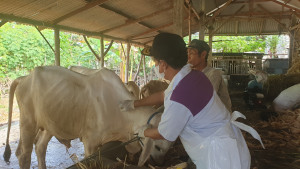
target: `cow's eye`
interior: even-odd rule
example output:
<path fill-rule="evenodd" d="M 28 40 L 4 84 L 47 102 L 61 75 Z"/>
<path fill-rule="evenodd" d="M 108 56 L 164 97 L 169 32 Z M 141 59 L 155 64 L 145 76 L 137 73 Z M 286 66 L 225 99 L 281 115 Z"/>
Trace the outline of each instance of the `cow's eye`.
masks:
<path fill-rule="evenodd" d="M 155 149 L 159 151 L 161 151 L 161 148 L 159 146 L 155 145 Z"/>

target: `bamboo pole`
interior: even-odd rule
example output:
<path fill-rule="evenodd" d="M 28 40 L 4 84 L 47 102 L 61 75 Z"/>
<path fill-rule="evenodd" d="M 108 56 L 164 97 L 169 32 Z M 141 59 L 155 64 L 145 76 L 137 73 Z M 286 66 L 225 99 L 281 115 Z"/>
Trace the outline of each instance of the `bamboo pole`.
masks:
<path fill-rule="evenodd" d="M 83 35 L 83 37 L 86 43 L 91 51 L 94 55 L 99 62 L 101 59 L 98 54 L 94 51 L 87 39 L 85 35 Z"/>
<path fill-rule="evenodd" d="M 140 68 L 143 58 L 142 54 L 138 65 L 137 71 L 134 77 L 133 81 L 135 82 L 139 72 Z"/>
<path fill-rule="evenodd" d="M 188 10 L 189 17 L 188 21 L 188 25 L 189 39 L 189 44 L 191 41 L 191 3 L 189 0 L 188 7 L 189 7 Z"/>
<path fill-rule="evenodd" d="M 101 36 L 100 43 L 101 49 L 100 50 L 101 62 L 100 60 L 101 64 L 101 68 L 105 67 L 104 66 L 104 55 L 105 57 L 104 50 L 104 38 L 105 37 Z"/>
<path fill-rule="evenodd" d="M 143 59 L 143 65 L 144 79 L 144 84 L 148 83 L 147 82 L 146 69 L 145 64 L 146 66 L 145 61 L 145 55 L 142 55 Z"/>
<path fill-rule="evenodd" d="M 53 52 L 55 55 L 55 51 L 49 42 L 39 29 L 38 29 L 36 25 L 35 27 L 40 34 L 46 42 Z"/>
<path fill-rule="evenodd" d="M 129 58 L 131 46 L 129 41 L 127 44 L 127 52 L 125 62 L 126 60 L 125 71 L 125 83 L 128 83 L 128 77 L 129 63 Z"/>
<path fill-rule="evenodd" d="M 55 64 L 56 66 L 60 66 L 60 42 L 59 29 L 54 29 L 55 46 Z"/>

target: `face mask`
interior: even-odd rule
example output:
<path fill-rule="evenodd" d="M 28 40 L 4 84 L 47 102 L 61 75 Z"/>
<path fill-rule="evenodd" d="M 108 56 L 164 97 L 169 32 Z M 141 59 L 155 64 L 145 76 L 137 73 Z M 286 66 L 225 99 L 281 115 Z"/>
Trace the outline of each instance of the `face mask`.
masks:
<path fill-rule="evenodd" d="M 159 73 L 159 65 L 155 66 L 154 70 L 158 78 L 163 79 L 164 79 L 165 74 L 163 73 Z"/>

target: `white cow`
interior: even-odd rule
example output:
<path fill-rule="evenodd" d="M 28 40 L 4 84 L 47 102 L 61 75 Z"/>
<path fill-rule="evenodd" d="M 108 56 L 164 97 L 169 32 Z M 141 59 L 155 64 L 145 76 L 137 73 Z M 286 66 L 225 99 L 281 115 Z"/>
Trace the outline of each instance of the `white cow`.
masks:
<path fill-rule="evenodd" d="M 44 67 L 37 67 L 30 75 L 18 78 L 11 85 L 9 100 L 9 117 L 6 147 L 4 155 L 5 161 L 9 161 L 10 156 L 9 137 L 11 122 L 13 97 L 15 92 L 20 110 L 20 138 L 18 147 L 16 151 L 16 156 L 18 157 L 20 168 L 25 169 L 30 168 L 32 150 L 34 142 L 37 144 L 35 150 L 37 155 L 39 168 L 46 168 L 45 157 L 47 145 L 53 135 L 62 142 L 67 143 L 71 140 L 79 137 L 84 144 L 85 156 L 89 156 L 96 151 L 98 147 L 110 141 L 127 141 L 134 137 L 136 130 L 145 124 L 155 110 L 150 107 L 144 107 L 138 108 L 129 112 L 121 112 L 118 106 L 121 100 L 132 100 L 133 96 L 128 92 L 119 77 L 113 72 L 104 68 L 89 76 L 80 74 L 61 67 L 53 66 L 46 66 Z M 168 148 L 160 147 L 161 151 L 156 150 L 157 145 L 151 139 L 145 138 L 145 147 L 140 158 L 139 166 L 144 164 L 145 158 L 149 158 L 151 150 L 153 159 L 161 159 Z M 128 151 L 134 153 L 138 151 L 137 143 L 136 142 L 126 147 Z M 160 120 L 158 115 L 150 124 L 157 125 Z M 159 141 L 158 145 L 163 145 Z"/>
<path fill-rule="evenodd" d="M 93 69 L 81 66 L 71 66 L 67 69 L 69 69 L 76 72 L 86 75 L 89 75 L 97 72 L 99 69 Z"/>
<path fill-rule="evenodd" d="M 167 88 L 169 84 L 165 81 L 157 80 L 150 80 L 147 84 L 142 87 L 140 91 L 140 99 L 142 99 L 151 95 L 157 92 L 163 91 Z"/>
<path fill-rule="evenodd" d="M 125 85 L 128 91 L 134 96 L 136 100 L 139 99 L 140 90 L 138 85 L 133 81 L 128 81 L 128 83 L 125 83 Z"/>
<path fill-rule="evenodd" d="M 81 66 L 70 66 L 69 69 L 76 72 L 86 75 L 89 75 L 94 73 L 98 71 L 100 69 L 92 69 Z M 125 83 L 125 85 L 128 91 L 134 96 L 135 96 L 135 99 L 138 99 L 139 97 L 140 90 L 138 86 L 137 86 L 135 82 L 131 81 L 127 82 L 129 83 Z"/>

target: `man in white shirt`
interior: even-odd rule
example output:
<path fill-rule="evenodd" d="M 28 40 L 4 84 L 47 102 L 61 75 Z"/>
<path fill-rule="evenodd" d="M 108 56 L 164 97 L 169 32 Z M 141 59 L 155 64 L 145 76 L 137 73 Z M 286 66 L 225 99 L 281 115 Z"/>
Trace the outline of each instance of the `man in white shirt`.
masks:
<path fill-rule="evenodd" d="M 226 108 L 214 90 L 212 85 L 208 78 L 200 71 L 192 70 L 190 64 L 186 65 L 187 59 L 187 54 L 185 44 L 182 38 L 178 35 L 167 33 L 160 33 L 155 38 L 150 53 L 154 58 L 157 72 L 166 79 L 170 81 L 169 86 L 163 94 L 165 109 L 160 121 L 158 128 L 150 128 L 146 125 L 138 130 L 139 137 L 149 137 L 153 139 L 165 139 L 171 141 L 175 141 L 179 136 L 186 151 L 192 160 L 196 165 L 198 169 L 250 169 L 250 153 L 243 137 L 239 129 L 233 125 L 230 120 L 230 113 Z"/>
<path fill-rule="evenodd" d="M 231 101 L 228 90 L 227 86 L 225 83 L 223 77 L 222 79 L 222 74 L 220 70 L 217 70 L 211 67 L 207 64 L 207 59 L 209 54 L 210 48 L 208 44 L 204 41 L 195 39 L 190 42 L 190 43 L 188 47 L 188 63 L 192 64 L 192 69 L 198 70 L 203 72 L 208 78 L 212 84 L 215 90 L 222 101 L 225 105 L 227 109 L 231 112 Z"/>

